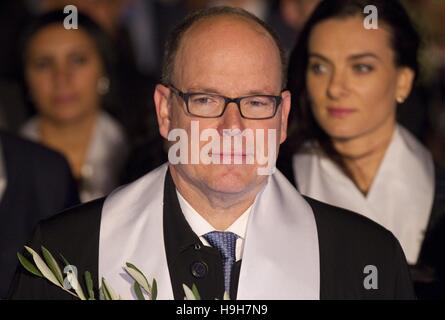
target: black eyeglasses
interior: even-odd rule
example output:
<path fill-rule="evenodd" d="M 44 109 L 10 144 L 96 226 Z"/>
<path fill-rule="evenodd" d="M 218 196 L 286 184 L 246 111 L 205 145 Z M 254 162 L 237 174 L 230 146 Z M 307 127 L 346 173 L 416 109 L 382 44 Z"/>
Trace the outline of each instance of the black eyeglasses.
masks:
<path fill-rule="evenodd" d="M 238 107 L 242 118 L 260 120 L 265 119 L 269 119 L 274 117 L 282 101 L 282 96 L 266 95 L 258 95 L 246 96 L 235 98 L 230 98 L 223 96 L 214 94 L 194 92 L 184 93 L 172 85 L 167 86 L 177 95 L 183 99 L 186 105 L 187 111 L 190 115 L 203 118 L 217 118 L 223 115 L 229 103 L 235 103 Z"/>

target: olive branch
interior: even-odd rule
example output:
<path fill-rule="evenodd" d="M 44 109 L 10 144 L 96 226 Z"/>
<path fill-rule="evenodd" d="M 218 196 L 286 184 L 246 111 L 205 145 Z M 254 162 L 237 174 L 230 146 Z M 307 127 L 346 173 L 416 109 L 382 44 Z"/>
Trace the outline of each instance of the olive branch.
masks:
<path fill-rule="evenodd" d="M 45 279 L 71 295 L 81 300 L 96 300 L 92 277 L 90 271 L 85 271 L 83 277 L 87 294 L 80 285 L 76 267 L 72 265 L 61 255 L 60 256 L 63 261 L 65 266 L 63 272 L 58 263 L 50 251 L 43 246 L 41 248 L 43 258 L 36 251 L 29 247 L 25 246 L 26 251 L 32 256 L 32 262 L 21 253 L 17 253 L 20 264 L 29 272 L 38 277 Z M 130 276 L 133 280 L 132 289 L 138 300 L 157 300 L 157 283 L 155 279 L 150 283 L 144 273 L 137 268 L 134 264 L 127 262 L 124 269 Z M 121 300 L 121 297 L 106 281 L 102 276 L 99 289 L 99 300 Z M 190 289 L 187 285 L 183 284 L 183 288 L 185 295 L 183 300 L 202 300 L 195 283 Z M 223 300 L 229 300 L 228 294 L 224 293 Z M 64 279 L 63 274 L 68 274 Z"/>

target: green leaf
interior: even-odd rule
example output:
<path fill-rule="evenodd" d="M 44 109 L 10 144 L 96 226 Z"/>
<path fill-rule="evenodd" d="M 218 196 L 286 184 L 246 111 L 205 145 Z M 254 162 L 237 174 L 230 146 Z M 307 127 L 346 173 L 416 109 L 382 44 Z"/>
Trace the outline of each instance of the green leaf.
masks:
<path fill-rule="evenodd" d="M 43 246 L 41 248 L 43 255 L 45 261 L 53 273 L 56 277 L 60 284 L 63 284 L 63 278 L 61 270 L 57 262 L 54 258 L 52 254 Z"/>
<path fill-rule="evenodd" d="M 81 300 L 86 300 L 86 297 L 76 275 L 73 279 L 71 285 L 78 296 Z"/>
<path fill-rule="evenodd" d="M 25 248 L 32 256 L 35 264 L 42 277 L 46 278 L 49 281 L 68 293 L 69 294 L 77 298 L 79 298 L 77 295 L 66 289 L 59 283 L 56 277 L 51 270 L 45 263 L 43 259 L 39 256 L 37 252 L 35 252 L 32 248 L 25 246 Z M 29 261 L 28 262 L 32 265 Z"/>
<path fill-rule="evenodd" d="M 25 257 L 22 254 L 18 253 L 17 254 L 18 258 L 21 264 L 26 270 L 35 275 L 43 278 L 43 276 L 41 272 Z"/>
<path fill-rule="evenodd" d="M 61 253 L 60 255 L 61 257 L 64 262 L 65 266 L 70 265 L 71 265 L 67 260 Z"/>
<path fill-rule="evenodd" d="M 147 279 L 143 273 L 135 266 L 132 264 L 127 262 L 125 267 L 124 268 L 127 273 L 145 290 L 148 294 L 151 294 L 151 288 Z"/>
<path fill-rule="evenodd" d="M 86 271 L 84 275 L 86 285 L 87 289 L 88 296 L 88 300 L 95 300 L 94 294 L 93 283 L 92 277 L 90 272 L 88 271 Z"/>
<path fill-rule="evenodd" d="M 104 278 L 102 278 L 102 283 L 100 288 L 101 296 L 101 300 L 111 300 L 111 298 L 106 288 L 106 285 L 104 283 Z"/>
<path fill-rule="evenodd" d="M 201 298 L 198 290 L 196 285 L 194 283 L 192 286 L 192 291 L 196 299 L 194 300 L 201 300 Z"/>
<path fill-rule="evenodd" d="M 151 289 L 151 300 L 156 300 L 157 298 L 157 283 L 155 279 L 153 279 L 153 281 Z"/>
<path fill-rule="evenodd" d="M 183 288 L 185 295 L 184 301 L 185 300 L 196 300 L 196 298 L 193 292 L 192 291 L 187 285 L 183 284 Z"/>
<path fill-rule="evenodd" d="M 145 300 L 145 298 L 142 292 L 141 286 L 135 281 L 133 284 L 133 289 L 136 295 L 138 300 Z"/>
<path fill-rule="evenodd" d="M 44 277 L 52 283 L 58 286 L 63 288 L 61 284 L 58 281 L 56 277 L 51 270 L 46 264 L 43 259 L 39 256 L 37 252 L 35 252 L 32 248 L 25 246 L 25 248 L 32 256 L 35 263 L 37 267 Z"/>
<path fill-rule="evenodd" d="M 106 300 L 120 300 L 120 298 L 114 291 L 106 282 L 104 278 L 102 278 L 102 285 L 104 289 L 105 297 L 106 295 Z"/>

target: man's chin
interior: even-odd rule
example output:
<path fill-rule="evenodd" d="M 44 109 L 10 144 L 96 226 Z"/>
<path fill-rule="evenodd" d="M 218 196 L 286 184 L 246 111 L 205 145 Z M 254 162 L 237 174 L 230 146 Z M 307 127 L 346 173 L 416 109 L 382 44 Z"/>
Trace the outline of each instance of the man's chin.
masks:
<path fill-rule="evenodd" d="M 255 183 L 256 178 L 256 167 L 251 165 L 242 165 L 232 164 L 230 165 L 217 165 L 209 166 L 204 173 L 209 184 L 214 191 L 224 193 L 239 193 L 244 191 L 251 185 Z"/>

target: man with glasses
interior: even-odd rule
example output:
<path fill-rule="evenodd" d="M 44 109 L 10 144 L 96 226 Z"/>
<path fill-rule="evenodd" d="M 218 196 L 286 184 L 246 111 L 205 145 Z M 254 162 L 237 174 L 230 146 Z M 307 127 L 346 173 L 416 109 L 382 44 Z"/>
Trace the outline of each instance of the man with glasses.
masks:
<path fill-rule="evenodd" d="M 389 232 L 361 216 L 302 197 L 278 171 L 262 172 L 258 153 L 276 154 L 281 143 L 286 139 L 287 123 L 291 102 L 290 92 L 285 90 L 285 57 L 278 40 L 268 26 L 251 14 L 239 9 L 220 7 L 198 12 L 188 17 L 173 31 L 166 46 L 162 82 L 155 89 L 154 97 L 160 134 L 173 147 L 172 131 L 179 129 L 186 148 L 174 149 L 183 156 L 179 163 L 163 165 L 135 182 L 117 190 L 104 199 L 80 206 L 41 224 L 31 244 L 37 250 L 42 243 L 52 251 L 61 253 L 80 270 L 91 270 L 94 280 L 105 278 L 114 290 L 127 299 L 134 297 L 130 279 L 121 271 L 126 262 L 134 263 L 149 279 L 156 279 L 159 299 L 184 299 L 184 285 L 191 288 L 195 285 L 202 299 L 319 299 L 348 298 L 352 299 L 411 298 L 413 294 L 405 259 L 398 243 Z M 60 289 L 20 269 L 15 286 L 13 298 L 64 298 L 69 297 Z M 194 139 L 193 127 L 199 123 L 199 137 L 214 138 L 210 148 L 206 139 Z M 254 146 L 249 145 L 245 131 L 252 131 Z M 241 143 L 227 144 L 237 138 Z M 248 156 L 253 156 L 253 161 L 247 162 Z"/>

